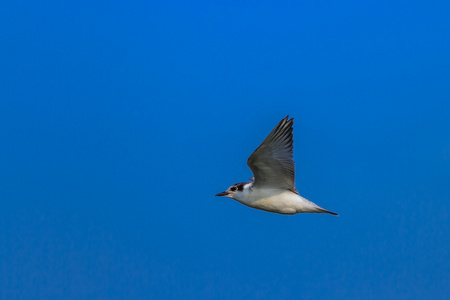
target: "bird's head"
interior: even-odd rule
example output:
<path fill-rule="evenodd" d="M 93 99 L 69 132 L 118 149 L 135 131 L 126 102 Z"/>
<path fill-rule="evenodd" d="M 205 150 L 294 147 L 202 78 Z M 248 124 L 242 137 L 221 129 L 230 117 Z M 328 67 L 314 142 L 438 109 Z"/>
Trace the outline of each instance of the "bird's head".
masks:
<path fill-rule="evenodd" d="M 237 183 L 230 186 L 226 191 L 217 194 L 214 196 L 224 196 L 238 201 L 243 200 L 247 197 L 250 187 L 254 184 L 252 183 L 242 182 L 244 183 Z"/>

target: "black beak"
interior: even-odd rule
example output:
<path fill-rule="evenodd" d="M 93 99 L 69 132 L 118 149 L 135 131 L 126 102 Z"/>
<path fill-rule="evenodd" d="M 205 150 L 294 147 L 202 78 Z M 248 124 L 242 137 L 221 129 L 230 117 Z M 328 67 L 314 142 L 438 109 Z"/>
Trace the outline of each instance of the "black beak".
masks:
<path fill-rule="evenodd" d="M 216 196 L 225 196 L 229 194 L 229 192 L 222 192 L 215 195 Z"/>

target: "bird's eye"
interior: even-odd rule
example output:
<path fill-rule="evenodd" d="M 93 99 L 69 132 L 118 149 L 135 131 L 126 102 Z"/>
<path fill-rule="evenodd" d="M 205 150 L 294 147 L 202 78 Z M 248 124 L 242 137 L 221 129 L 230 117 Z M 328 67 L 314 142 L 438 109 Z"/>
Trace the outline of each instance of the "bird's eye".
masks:
<path fill-rule="evenodd" d="M 236 189 L 236 187 L 231 187 L 230 189 L 231 191 L 235 191 Z"/>

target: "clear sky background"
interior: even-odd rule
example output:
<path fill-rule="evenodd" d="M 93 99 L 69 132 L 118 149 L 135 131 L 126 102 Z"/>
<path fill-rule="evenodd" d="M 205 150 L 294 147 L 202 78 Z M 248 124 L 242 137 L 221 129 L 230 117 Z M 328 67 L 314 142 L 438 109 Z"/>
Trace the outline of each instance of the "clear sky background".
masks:
<path fill-rule="evenodd" d="M 450 1 L 41 1 L 1 0 L 0 11 L 0 299 L 445 299 L 450 292 Z M 244 181 L 252 175 L 246 164 L 247 158 L 277 123 L 287 115 L 294 117 L 294 157 L 297 169 L 296 185 L 302 195 L 329 210 L 339 212 L 339 217 L 321 214 L 279 215 L 251 209 L 232 200 L 213 196 L 234 183 Z"/>

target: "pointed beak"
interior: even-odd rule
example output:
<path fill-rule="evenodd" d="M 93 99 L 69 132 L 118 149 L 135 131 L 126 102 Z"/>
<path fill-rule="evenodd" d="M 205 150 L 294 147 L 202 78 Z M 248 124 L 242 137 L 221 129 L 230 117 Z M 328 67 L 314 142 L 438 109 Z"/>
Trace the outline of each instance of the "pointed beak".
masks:
<path fill-rule="evenodd" d="M 215 195 L 216 196 L 225 196 L 229 194 L 228 192 L 222 192 Z"/>

